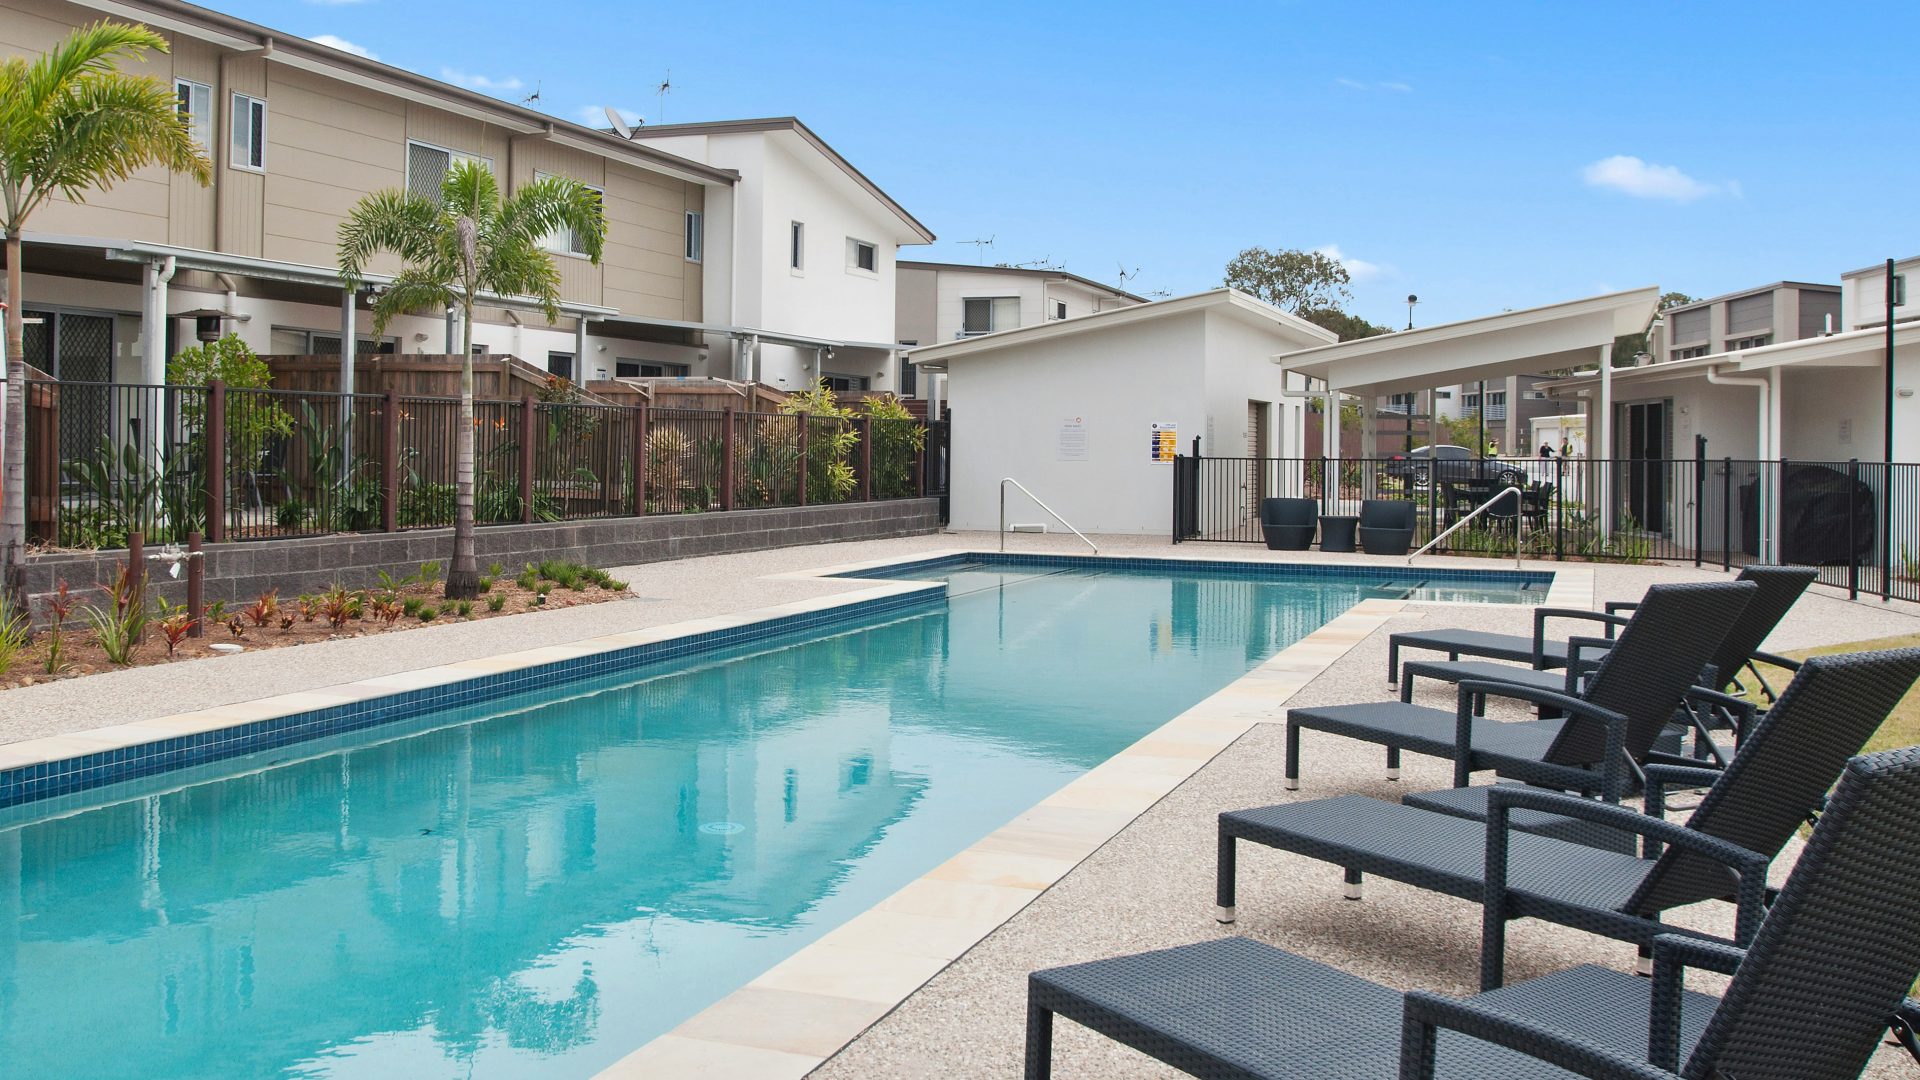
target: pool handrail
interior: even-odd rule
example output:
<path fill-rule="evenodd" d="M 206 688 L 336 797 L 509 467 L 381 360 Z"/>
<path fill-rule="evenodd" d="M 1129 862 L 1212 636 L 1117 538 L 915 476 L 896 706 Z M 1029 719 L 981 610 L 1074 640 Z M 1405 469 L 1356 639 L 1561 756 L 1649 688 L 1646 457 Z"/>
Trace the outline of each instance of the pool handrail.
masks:
<path fill-rule="evenodd" d="M 1438 544 L 1454 532 L 1463 527 L 1511 493 L 1514 497 L 1516 506 L 1514 530 L 1515 542 L 1515 569 L 1522 567 L 1521 537 L 1520 528 L 1523 515 L 1520 511 L 1520 505 L 1525 495 L 1518 486 L 1509 485 L 1475 508 L 1468 514 L 1426 543 L 1407 557 L 1408 565 L 1412 564 L 1413 560 Z"/>
<path fill-rule="evenodd" d="M 1042 509 L 1089 546 L 1095 554 L 1099 553 L 1098 546 L 1020 482 L 1010 477 L 1003 477 L 1000 482 L 999 550 L 1004 552 L 1006 548 L 1007 522 L 1006 517 L 1006 497 L 1007 485 L 1011 484 L 1022 492 Z"/>

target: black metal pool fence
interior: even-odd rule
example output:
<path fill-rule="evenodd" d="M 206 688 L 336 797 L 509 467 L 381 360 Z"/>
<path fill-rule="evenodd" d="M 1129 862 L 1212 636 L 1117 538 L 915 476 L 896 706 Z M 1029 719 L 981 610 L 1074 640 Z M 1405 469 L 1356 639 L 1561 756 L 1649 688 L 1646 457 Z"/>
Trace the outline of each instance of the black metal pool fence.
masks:
<path fill-rule="evenodd" d="M 136 531 L 152 542 L 178 542 L 197 532 L 210 542 L 441 527 L 453 524 L 460 411 L 458 398 L 167 385 L 30 381 L 27 386 L 27 516 L 30 542 L 68 548 L 118 548 Z M 949 424 L 900 419 L 552 402 L 528 398 L 475 401 L 475 518 L 483 524 L 712 512 L 946 495 Z"/>
<path fill-rule="evenodd" d="M 1920 601 L 1920 464 L 1867 461 L 1750 460 L 1730 458 L 1655 459 L 1511 458 L 1436 462 L 1406 457 L 1366 459 L 1216 457 L 1182 455 L 1174 463 L 1172 540 L 1261 543 L 1260 503 L 1273 497 L 1317 500 L 1322 515 L 1357 514 L 1364 500 L 1408 500 L 1416 504 L 1416 547 L 1434 539 L 1498 495 L 1492 507 L 1439 542 L 1436 553 L 1501 555 L 1533 558 L 1682 563 L 1726 569 L 1757 562 L 1818 566 L 1823 583 L 1861 594 Z"/>

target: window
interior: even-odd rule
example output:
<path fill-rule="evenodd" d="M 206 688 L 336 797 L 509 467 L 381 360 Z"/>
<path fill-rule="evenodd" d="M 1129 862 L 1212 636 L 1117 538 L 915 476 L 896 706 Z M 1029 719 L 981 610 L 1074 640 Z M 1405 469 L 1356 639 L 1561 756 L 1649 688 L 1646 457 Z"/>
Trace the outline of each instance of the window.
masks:
<path fill-rule="evenodd" d="M 1435 400 L 1451 400 L 1455 394 L 1450 390 L 1436 390 L 1433 393 Z"/>
<path fill-rule="evenodd" d="M 471 161 L 491 167 L 490 159 L 480 156 L 422 143 L 409 141 L 407 145 L 407 189 L 409 193 L 424 198 L 437 205 L 441 200 L 441 190 L 445 177 L 455 163 Z"/>
<path fill-rule="evenodd" d="M 804 224 L 796 221 L 790 223 L 790 269 L 799 271 L 804 269 Z"/>
<path fill-rule="evenodd" d="M 1054 304 L 1054 318 L 1057 320 L 1063 320 L 1068 318 L 1067 304 L 1063 301 L 1056 301 Z"/>
<path fill-rule="evenodd" d="M 703 214 L 699 211 L 686 211 L 685 216 L 685 258 L 689 261 L 697 263 L 703 261 L 704 234 L 703 229 Z"/>
<path fill-rule="evenodd" d="M 974 336 L 1019 327 L 1020 302 L 1018 297 L 969 297 L 963 299 L 963 324 L 961 336 Z"/>
<path fill-rule="evenodd" d="M 175 79 L 175 88 L 178 113 L 185 122 L 193 139 L 204 150 L 210 150 L 213 137 L 212 98 L 212 88 L 207 85 L 183 79 Z"/>
<path fill-rule="evenodd" d="M 1711 348 L 1707 345 L 1698 345 L 1677 349 L 1673 353 L 1673 358 L 1677 360 L 1684 360 L 1709 355 Z"/>
<path fill-rule="evenodd" d="M 615 370 L 616 378 L 642 378 L 687 377 L 691 368 L 685 364 L 621 359 L 616 361 Z"/>
<path fill-rule="evenodd" d="M 574 354 L 564 352 L 549 352 L 547 359 L 547 369 L 549 374 L 571 381 L 573 377 Z"/>
<path fill-rule="evenodd" d="M 548 234 L 542 241 L 542 245 L 546 250 L 557 253 L 586 257 L 590 255 L 584 238 L 572 229 L 561 227 Z M 596 205 L 604 207 L 604 190 L 589 185 L 581 184 L 594 194 Z M 536 171 L 534 175 L 536 180 L 550 179 L 555 175 Z"/>
<path fill-rule="evenodd" d="M 230 167 L 254 171 L 265 171 L 267 101 L 236 92 L 232 97 L 232 110 L 230 160 Z"/>
<path fill-rule="evenodd" d="M 338 331 L 320 331 L 276 326 L 271 329 L 270 346 L 273 355 L 339 355 L 341 338 Z M 387 337 L 377 341 L 369 338 L 356 338 L 356 354 L 361 355 L 393 355 L 399 351 L 399 337 Z"/>
<path fill-rule="evenodd" d="M 849 249 L 848 264 L 850 268 L 869 273 L 877 273 L 877 246 L 872 243 L 848 238 Z"/>
<path fill-rule="evenodd" d="M 867 377 L 827 372 L 823 372 L 821 378 L 829 390 L 838 392 L 853 391 L 866 391 L 869 387 L 871 380 Z"/>
<path fill-rule="evenodd" d="M 1728 351 L 1736 351 L 1761 347 L 1771 343 L 1771 334 L 1763 334 L 1732 340 L 1728 347 Z"/>

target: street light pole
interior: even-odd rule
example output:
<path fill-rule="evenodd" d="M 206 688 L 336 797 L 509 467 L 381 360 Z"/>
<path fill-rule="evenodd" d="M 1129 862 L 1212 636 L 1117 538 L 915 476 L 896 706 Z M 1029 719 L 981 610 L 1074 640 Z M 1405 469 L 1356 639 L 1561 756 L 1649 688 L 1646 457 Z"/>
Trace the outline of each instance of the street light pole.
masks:
<path fill-rule="evenodd" d="M 1406 329 L 1411 331 L 1414 327 L 1413 320 L 1413 310 L 1414 306 L 1418 301 L 1418 296 L 1410 293 L 1407 297 L 1407 302 L 1409 311 L 1408 316 L 1408 323 Z"/>

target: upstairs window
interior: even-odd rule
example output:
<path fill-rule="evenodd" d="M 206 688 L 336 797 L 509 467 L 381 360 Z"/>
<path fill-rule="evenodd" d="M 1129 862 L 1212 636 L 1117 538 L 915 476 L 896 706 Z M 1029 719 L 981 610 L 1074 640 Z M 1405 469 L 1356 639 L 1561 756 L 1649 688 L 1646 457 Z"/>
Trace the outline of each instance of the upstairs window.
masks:
<path fill-rule="evenodd" d="M 192 138 L 202 149 L 210 152 L 213 137 L 212 98 L 212 88 L 207 85 L 183 79 L 175 79 L 177 111 L 185 123 Z"/>
<path fill-rule="evenodd" d="M 963 299 L 963 319 L 962 336 L 974 336 L 1018 327 L 1020 323 L 1020 302 L 1018 297 L 969 297 Z"/>
<path fill-rule="evenodd" d="M 256 171 L 265 171 L 267 101 L 236 92 L 232 97 L 230 165 L 235 168 Z"/>
<path fill-rule="evenodd" d="M 790 223 L 790 269 L 799 271 L 804 269 L 804 232 L 805 228 L 803 223 L 795 221 Z"/>
<path fill-rule="evenodd" d="M 685 216 L 685 257 L 687 261 L 699 263 L 703 260 L 704 237 L 703 226 L 703 214 L 699 211 L 686 211 Z"/>
<path fill-rule="evenodd" d="M 1063 320 L 1068 318 L 1067 304 L 1063 301 L 1056 301 L 1054 304 L 1054 318 L 1057 320 Z"/>
<path fill-rule="evenodd" d="M 585 238 L 570 228 L 562 227 L 545 236 L 541 245 L 548 251 L 585 257 L 589 257 Z M 604 208 L 604 191 L 598 188 L 583 184 L 595 197 L 595 202 Z M 535 180 L 550 179 L 553 175 L 535 171 Z"/>
<path fill-rule="evenodd" d="M 869 242 L 848 238 L 849 249 L 848 263 L 851 268 L 868 273 L 877 273 L 877 246 Z"/>
<path fill-rule="evenodd" d="M 407 145 L 407 189 L 410 194 L 418 196 L 438 205 L 441 201 L 441 189 L 446 176 L 455 163 L 471 161 L 491 167 L 491 160 L 481 156 L 423 143 L 409 141 Z"/>

